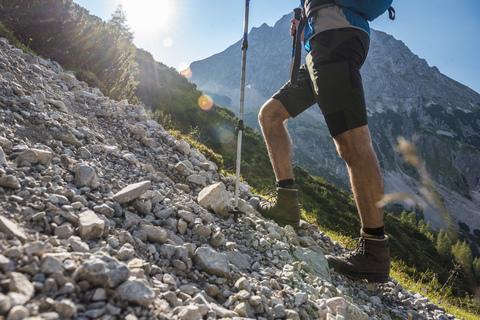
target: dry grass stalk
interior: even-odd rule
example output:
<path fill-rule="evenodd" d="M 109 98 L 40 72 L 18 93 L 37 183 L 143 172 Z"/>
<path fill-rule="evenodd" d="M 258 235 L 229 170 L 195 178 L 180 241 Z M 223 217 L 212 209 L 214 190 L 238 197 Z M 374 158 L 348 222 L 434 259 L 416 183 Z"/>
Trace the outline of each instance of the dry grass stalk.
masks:
<path fill-rule="evenodd" d="M 425 166 L 418 155 L 418 151 L 414 144 L 416 137 L 414 136 L 411 143 L 404 138 L 400 136 L 397 138 L 398 144 L 394 149 L 394 150 L 402 155 L 404 162 L 405 162 L 411 165 L 418 171 L 422 185 L 419 191 L 420 196 L 428 203 L 438 208 L 442 216 L 448 227 L 449 234 L 452 241 L 456 241 L 458 237 L 453 221 L 439 193 L 435 187 L 433 182 L 429 175 Z M 412 194 L 396 192 L 389 194 L 385 194 L 382 200 L 376 204 L 380 207 L 383 207 L 399 200 L 402 200 L 409 205 L 413 206 L 418 205 L 414 199 Z"/>

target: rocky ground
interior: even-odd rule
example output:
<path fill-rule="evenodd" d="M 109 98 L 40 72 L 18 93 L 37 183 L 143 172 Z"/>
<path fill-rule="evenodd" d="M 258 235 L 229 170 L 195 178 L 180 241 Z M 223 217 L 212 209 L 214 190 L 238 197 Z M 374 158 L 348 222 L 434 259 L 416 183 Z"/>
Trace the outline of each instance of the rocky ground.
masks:
<path fill-rule="evenodd" d="M 231 213 L 234 184 L 233 178 L 218 173 L 214 164 L 183 141 L 178 141 L 149 117 L 143 107 L 131 105 L 126 101 L 117 102 L 103 96 L 98 89 L 90 88 L 56 63 L 21 51 L 9 45 L 6 39 L 0 40 L 0 319 L 182 319 L 408 319 L 455 319 L 441 308 L 418 293 L 407 291 L 393 279 L 384 285 L 349 280 L 330 271 L 323 254 L 338 254 L 345 250 L 314 226 L 302 221 L 298 233 L 265 220 L 252 208 L 257 200 L 246 183 L 241 185 L 239 208 L 243 213 L 236 222 Z"/>

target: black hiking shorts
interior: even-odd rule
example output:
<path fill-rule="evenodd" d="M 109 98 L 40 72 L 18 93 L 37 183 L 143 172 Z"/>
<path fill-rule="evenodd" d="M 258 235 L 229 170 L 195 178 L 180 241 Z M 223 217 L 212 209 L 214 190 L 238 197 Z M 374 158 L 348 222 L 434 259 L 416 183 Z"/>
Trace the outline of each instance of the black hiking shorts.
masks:
<path fill-rule="evenodd" d="M 291 117 L 295 117 L 316 103 L 321 109 L 332 137 L 351 129 L 367 125 L 367 114 L 361 75 L 360 70 L 368 54 L 370 40 L 369 36 L 365 31 L 353 28 L 342 28 L 324 31 L 314 36 L 310 41 L 310 51 L 306 58 L 306 63 L 300 67 L 297 87 L 292 87 L 288 81 L 272 98 L 279 100 L 284 106 Z"/>

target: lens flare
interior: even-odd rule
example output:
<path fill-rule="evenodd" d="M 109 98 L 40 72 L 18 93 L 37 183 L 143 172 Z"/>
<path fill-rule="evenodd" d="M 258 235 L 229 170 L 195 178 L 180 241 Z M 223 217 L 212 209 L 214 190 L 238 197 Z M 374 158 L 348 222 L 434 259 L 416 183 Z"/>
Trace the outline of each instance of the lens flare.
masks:
<path fill-rule="evenodd" d="M 190 67 L 186 67 L 188 68 L 182 70 L 180 73 L 182 76 L 188 79 L 190 79 L 192 76 L 192 72 Z"/>
<path fill-rule="evenodd" d="M 178 65 L 177 70 L 184 70 L 188 68 L 189 68 L 189 64 L 188 63 L 183 61 L 184 62 L 180 62 Z"/>
<path fill-rule="evenodd" d="M 215 123 L 214 130 L 216 138 L 220 143 L 225 144 L 226 144 L 232 141 L 235 137 L 234 128 L 233 124 L 228 122 L 220 122 L 216 124 Z"/>
<path fill-rule="evenodd" d="M 211 97 L 207 95 L 201 95 L 198 100 L 198 104 L 202 109 L 203 110 L 207 112 L 212 110 L 214 105 Z"/>
<path fill-rule="evenodd" d="M 176 21 L 179 9 L 177 7 L 176 1 L 172 0 L 158 0 L 154 1 L 148 0 L 122 0 L 120 1 L 124 8 L 127 16 L 128 23 L 136 33 L 150 33 L 167 29 L 172 24 Z"/>

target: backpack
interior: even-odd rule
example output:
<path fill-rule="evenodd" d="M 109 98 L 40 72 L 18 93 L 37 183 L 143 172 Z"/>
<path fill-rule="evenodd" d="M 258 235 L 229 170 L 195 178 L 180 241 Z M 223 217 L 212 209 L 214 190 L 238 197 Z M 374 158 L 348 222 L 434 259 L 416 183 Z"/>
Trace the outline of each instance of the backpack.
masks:
<path fill-rule="evenodd" d="M 299 8 L 295 8 L 295 19 L 300 21 L 293 42 L 292 59 L 290 73 L 290 86 L 297 87 L 297 77 L 299 69 L 301 56 L 300 51 L 301 44 L 299 35 L 301 34 L 307 19 L 315 12 L 320 9 L 333 5 L 337 5 L 351 10 L 359 14 L 367 20 L 372 21 L 388 10 L 390 19 L 395 20 L 395 11 L 391 5 L 394 0 L 302 0 L 303 7 L 303 11 Z"/>
<path fill-rule="evenodd" d="M 340 6 L 351 10 L 359 14 L 367 20 L 372 21 L 382 14 L 388 10 L 390 19 L 393 20 L 395 19 L 395 11 L 391 5 L 394 0 L 305 0 L 304 7 L 304 12 L 306 17 L 310 17 L 312 13 L 322 8 L 335 4 Z"/>

